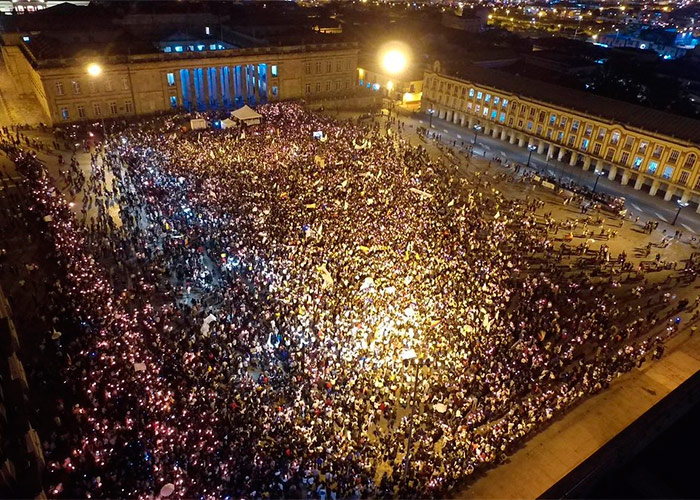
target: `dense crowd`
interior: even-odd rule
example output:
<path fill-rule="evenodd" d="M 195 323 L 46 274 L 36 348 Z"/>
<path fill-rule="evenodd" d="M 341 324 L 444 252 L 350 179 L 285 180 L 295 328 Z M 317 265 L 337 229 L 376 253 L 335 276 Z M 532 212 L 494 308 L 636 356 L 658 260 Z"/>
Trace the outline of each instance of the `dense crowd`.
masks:
<path fill-rule="evenodd" d="M 89 176 L 74 161 L 65 164 L 56 183 L 34 155 L 10 148 L 58 255 L 63 277 L 54 285 L 52 311 L 57 326 L 73 320 L 78 326 L 56 338 L 65 361 L 61 374 L 73 388 L 77 403 L 63 412 L 67 428 L 45 446 L 53 496 L 147 497 L 163 491 L 181 497 L 321 498 L 439 496 L 481 468 L 500 462 L 537 428 L 659 350 L 674 328 L 657 330 L 653 313 L 633 302 L 645 288 L 636 283 L 637 296 L 622 292 L 632 287 L 613 280 L 595 280 L 572 265 L 551 236 L 551 223 L 536 212 L 542 207 L 536 200 L 507 198 L 495 187 L 476 183 L 429 157 L 426 151 L 374 125 L 332 121 L 290 103 L 261 106 L 265 123 L 254 128 L 184 133 L 166 119 L 153 127 L 132 127 L 112 135 L 93 151 Z M 71 195 L 81 204 L 75 216 Z"/>

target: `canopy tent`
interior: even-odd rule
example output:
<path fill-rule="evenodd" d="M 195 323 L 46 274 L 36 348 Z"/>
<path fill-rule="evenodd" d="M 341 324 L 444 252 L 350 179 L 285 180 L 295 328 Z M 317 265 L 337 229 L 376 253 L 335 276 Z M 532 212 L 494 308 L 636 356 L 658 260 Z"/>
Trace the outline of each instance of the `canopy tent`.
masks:
<path fill-rule="evenodd" d="M 228 118 L 221 121 L 222 128 L 226 129 L 228 128 L 232 128 L 236 126 L 236 122 Z"/>
<path fill-rule="evenodd" d="M 261 115 L 245 104 L 243 107 L 231 112 L 231 117 L 247 125 L 252 125 L 259 124 L 262 119 L 262 115 Z"/>

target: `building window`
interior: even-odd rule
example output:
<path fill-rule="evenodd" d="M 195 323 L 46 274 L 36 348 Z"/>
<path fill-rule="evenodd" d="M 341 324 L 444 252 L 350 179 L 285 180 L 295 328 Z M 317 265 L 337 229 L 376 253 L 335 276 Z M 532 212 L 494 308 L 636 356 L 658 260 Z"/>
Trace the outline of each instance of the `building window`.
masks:
<path fill-rule="evenodd" d="M 272 86 L 272 95 L 276 97 L 278 94 L 278 87 L 276 86 Z"/>
<path fill-rule="evenodd" d="M 577 132 L 579 128 L 579 121 L 575 120 L 572 123 L 572 130 L 573 132 Z"/>
<path fill-rule="evenodd" d="M 305 86 L 305 92 L 306 94 L 310 94 L 311 92 L 311 84 L 309 83 L 308 82 Z M 360 81 L 360 85 L 362 85 L 362 81 Z"/>
<path fill-rule="evenodd" d="M 519 120 L 518 123 L 518 128 L 522 129 L 523 127 L 523 120 Z"/>
<path fill-rule="evenodd" d="M 95 81 L 94 80 L 90 80 L 89 83 L 89 89 L 91 94 L 97 93 L 97 85 Z"/>
<path fill-rule="evenodd" d="M 331 90 L 331 81 L 329 80 L 327 81 L 326 82 L 325 89 L 327 92 Z"/>
<path fill-rule="evenodd" d="M 634 161 L 632 168 L 636 170 L 639 170 L 643 160 L 643 157 L 637 156 Z"/>
<path fill-rule="evenodd" d="M 562 116 L 560 120 L 560 127 L 565 127 L 567 123 L 567 117 Z"/>
<path fill-rule="evenodd" d="M 61 107 L 61 116 L 64 121 L 69 119 L 69 111 L 67 107 L 63 107 L 62 109 Z"/>
<path fill-rule="evenodd" d="M 528 121 L 527 124 L 527 130 L 532 130 L 533 126 L 533 122 L 532 121 Z"/>
<path fill-rule="evenodd" d="M 475 114 L 479 114 L 481 110 L 481 106 L 480 105 L 476 105 L 475 108 Z"/>
<path fill-rule="evenodd" d="M 321 62 L 319 61 L 317 61 L 315 65 L 315 69 L 316 73 L 317 74 L 321 73 Z"/>
<path fill-rule="evenodd" d="M 624 148 L 628 150 L 631 150 L 632 147 L 634 142 L 634 137 L 632 136 L 627 136 L 626 139 Z"/>
<path fill-rule="evenodd" d="M 605 138 L 607 131 L 606 129 L 601 127 L 600 129 L 599 127 L 597 139 L 601 141 Z"/>
<path fill-rule="evenodd" d="M 663 151 L 663 147 L 659 145 L 656 145 L 653 151 L 652 156 L 654 158 L 660 158 L 662 154 Z"/>
<path fill-rule="evenodd" d="M 583 139 L 581 145 L 581 149 L 586 152 L 589 146 L 589 140 L 587 139 Z"/>
<path fill-rule="evenodd" d="M 684 167 L 690 169 L 692 169 L 695 164 L 696 160 L 696 156 L 695 155 L 691 153 L 686 158 L 685 164 Z"/>
<path fill-rule="evenodd" d="M 115 115 L 116 115 L 118 111 L 116 102 L 110 102 L 109 106 L 110 110 L 110 114 Z"/>
<path fill-rule="evenodd" d="M 359 85 L 361 88 L 364 84 L 364 82 L 361 78 L 359 81 Z"/>
<path fill-rule="evenodd" d="M 471 112 L 472 108 L 473 108 L 473 104 L 470 102 L 468 102 L 466 108 L 467 111 Z"/>
<path fill-rule="evenodd" d="M 498 96 L 494 96 L 493 103 L 494 106 L 498 106 L 500 101 L 500 98 Z"/>
<path fill-rule="evenodd" d="M 209 47 L 210 50 L 217 50 L 217 45 L 215 44 L 210 44 Z"/>
<path fill-rule="evenodd" d="M 340 80 L 336 80 L 335 83 L 335 90 L 338 91 L 341 89 L 341 82 Z"/>
<path fill-rule="evenodd" d="M 507 115 L 503 112 L 501 112 L 500 115 L 499 120 L 501 123 L 505 122 L 506 116 Z"/>
<path fill-rule="evenodd" d="M 206 35 L 210 35 L 210 28 L 211 27 L 207 26 L 205 28 L 205 33 Z"/>
<path fill-rule="evenodd" d="M 272 65 L 271 68 L 271 76 L 274 77 L 278 77 L 278 66 L 276 65 Z"/>
<path fill-rule="evenodd" d="M 485 97 L 485 101 L 486 103 L 490 102 L 491 98 L 491 95 L 490 94 L 486 94 Z"/>
<path fill-rule="evenodd" d="M 585 130 L 585 134 L 583 134 L 587 137 L 591 137 L 592 136 L 593 126 L 591 125 L 587 125 Z"/>
<path fill-rule="evenodd" d="M 122 77 L 121 79 L 122 85 L 122 89 L 124 90 L 128 90 L 129 88 L 129 84 L 128 77 Z"/>
<path fill-rule="evenodd" d="M 625 166 L 627 165 L 629 158 L 629 153 L 627 152 L 623 152 L 620 159 L 620 165 Z"/>
<path fill-rule="evenodd" d="M 321 84 L 320 82 L 316 82 L 315 89 L 316 92 L 320 92 L 321 90 Z"/>
<path fill-rule="evenodd" d="M 669 163 L 674 164 L 676 163 L 679 157 L 680 153 L 678 150 L 672 150 L 669 157 Z"/>
<path fill-rule="evenodd" d="M 76 80 L 73 80 L 72 83 L 73 93 L 76 94 L 80 94 L 81 89 L 80 88 L 80 82 Z"/>
<path fill-rule="evenodd" d="M 183 46 L 176 46 L 174 47 L 175 51 L 176 52 L 183 52 Z"/>
<path fill-rule="evenodd" d="M 619 143 L 620 137 L 620 133 L 616 131 L 616 132 L 613 133 L 611 139 L 611 143 L 612 145 L 616 145 Z"/>
<path fill-rule="evenodd" d="M 556 121 L 556 116 L 555 114 L 551 114 L 550 119 L 550 125 L 554 125 Z"/>
<path fill-rule="evenodd" d="M 171 96 L 170 97 L 170 105 L 173 109 L 177 107 L 177 96 L 173 96 L 175 95 Z"/>
<path fill-rule="evenodd" d="M 78 105 L 77 108 L 77 110 L 79 118 L 85 118 L 86 116 L 85 109 L 83 105 Z"/>
<path fill-rule="evenodd" d="M 59 81 L 55 83 L 56 95 L 60 96 L 64 95 L 64 90 L 62 82 Z"/>
<path fill-rule="evenodd" d="M 575 143 L 576 136 L 574 135 L 570 135 L 568 140 L 567 144 L 569 147 L 573 147 Z"/>
<path fill-rule="evenodd" d="M 350 81 L 346 79 L 345 84 L 345 89 L 349 89 L 350 87 Z"/>
<path fill-rule="evenodd" d="M 470 88 L 468 94 L 470 98 L 473 98 L 475 94 L 475 90 L 472 88 Z"/>
<path fill-rule="evenodd" d="M 686 184 L 690 176 L 690 171 L 683 170 L 680 175 L 678 181 L 679 184 L 684 185 Z"/>
<path fill-rule="evenodd" d="M 671 166 L 665 166 L 662 176 L 662 178 L 667 179 L 671 179 L 673 172 L 674 168 Z"/>
<path fill-rule="evenodd" d="M 167 53 L 171 53 L 172 52 L 172 48 L 169 46 L 165 46 L 163 50 Z"/>
<path fill-rule="evenodd" d="M 638 153 L 643 154 L 646 152 L 648 146 L 648 142 L 644 141 L 641 141 L 639 145 Z"/>
<path fill-rule="evenodd" d="M 557 135 L 557 142 L 562 142 L 564 138 L 564 132 L 560 131 Z"/>
<path fill-rule="evenodd" d="M 650 162 L 647 171 L 648 173 L 653 174 L 655 173 L 658 167 L 658 164 L 659 163 L 651 161 L 653 162 Z"/>
<path fill-rule="evenodd" d="M 543 130 L 543 129 L 542 125 L 538 125 L 536 129 L 536 135 L 541 135 Z"/>
<path fill-rule="evenodd" d="M 594 146 L 593 150 L 593 154 L 597 156 L 600 154 L 601 149 L 602 145 L 600 143 L 596 143 Z"/>
<path fill-rule="evenodd" d="M 606 154 L 605 159 L 608 161 L 612 161 L 612 160 L 614 156 L 614 152 L 615 152 L 613 148 L 608 148 Z"/>
<path fill-rule="evenodd" d="M 308 62 L 306 63 L 305 64 L 305 74 L 310 74 L 311 72 L 311 64 L 312 63 Z"/>
<path fill-rule="evenodd" d="M 169 87 L 171 87 L 175 86 L 175 80 L 174 73 L 167 73 L 166 78 L 167 76 L 167 82 Z"/>
<path fill-rule="evenodd" d="M 480 90 L 478 93 L 477 91 L 477 100 L 481 100 L 483 96 L 483 94 Z"/>
<path fill-rule="evenodd" d="M 102 113 L 101 112 L 101 107 L 99 103 L 94 103 L 93 105 L 94 115 L 98 117 L 100 117 Z"/>
<path fill-rule="evenodd" d="M 132 113 L 133 109 L 133 105 L 131 101 L 125 101 L 125 111 L 128 113 Z"/>
<path fill-rule="evenodd" d="M 114 90 L 113 89 L 112 81 L 108 79 L 106 79 L 105 84 L 106 91 L 110 92 Z"/>
<path fill-rule="evenodd" d="M 538 122 L 544 122 L 546 117 L 546 113 L 543 111 L 542 110 L 539 114 Z"/>
<path fill-rule="evenodd" d="M 502 105 L 504 108 L 507 107 L 509 102 L 508 99 L 503 99 L 502 104 Z"/>

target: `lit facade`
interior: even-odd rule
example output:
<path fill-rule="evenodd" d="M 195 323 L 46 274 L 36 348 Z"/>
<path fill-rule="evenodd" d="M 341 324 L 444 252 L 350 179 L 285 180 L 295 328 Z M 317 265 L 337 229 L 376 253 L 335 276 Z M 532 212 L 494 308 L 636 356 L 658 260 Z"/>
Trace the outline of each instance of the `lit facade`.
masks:
<path fill-rule="evenodd" d="M 336 44 L 251 48 L 202 52 L 160 53 L 102 58 L 47 59 L 37 60 L 20 40 L 8 45 L 6 34 L 2 54 L 8 70 L 25 93 L 34 93 L 53 125 L 69 122 L 125 116 L 150 114 L 176 109 L 201 110 L 238 107 L 282 100 L 327 98 L 353 93 L 357 64 L 357 48 L 350 44 Z M 99 64 L 103 71 L 97 76 L 88 75 L 87 66 L 93 63 Z"/>
<path fill-rule="evenodd" d="M 437 62 L 432 71 L 426 71 L 423 89 L 422 112 L 431 110 L 435 116 L 473 130 L 474 125 L 481 125 L 483 133 L 521 147 L 534 146 L 537 152 L 586 170 L 605 172 L 610 180 L 618 180 L 622 185 L 632 184 L 636 190 L 646 189 L 652 197 L 663 192 L 664 200 L 671 200 L 677 196 L 681 202 L 700 201 L 700 147 L 697 143 L 642 129 L 540 101 L 496 88 L 442 74 Z"/>

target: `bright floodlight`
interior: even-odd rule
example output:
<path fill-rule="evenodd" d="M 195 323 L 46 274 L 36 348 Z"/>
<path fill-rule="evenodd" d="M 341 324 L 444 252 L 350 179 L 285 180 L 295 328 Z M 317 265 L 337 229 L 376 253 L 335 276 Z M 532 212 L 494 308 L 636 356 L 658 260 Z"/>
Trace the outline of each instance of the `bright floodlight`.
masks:
<path fill-rule="evenodd" d="M 385 70 L 392 74 L 400 73 L 406 66 L 406 57 L 403 53 L 398 50 L 390 50 L 384 54 L 382 62 Z"/>
<path fill-rule="evenodd" d="M 95 63 L 90 63 L 92 64 L 88 65 L 87 70 L 88 74 L 94 77 L 99 76 L 102 72 L 102 68 L 99 64 Z"/>

